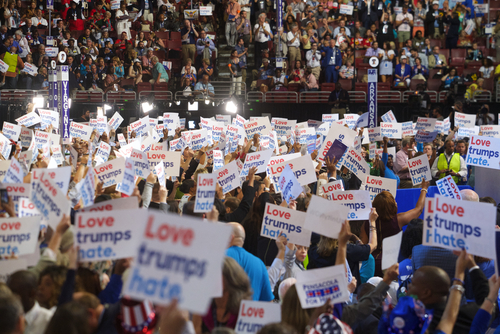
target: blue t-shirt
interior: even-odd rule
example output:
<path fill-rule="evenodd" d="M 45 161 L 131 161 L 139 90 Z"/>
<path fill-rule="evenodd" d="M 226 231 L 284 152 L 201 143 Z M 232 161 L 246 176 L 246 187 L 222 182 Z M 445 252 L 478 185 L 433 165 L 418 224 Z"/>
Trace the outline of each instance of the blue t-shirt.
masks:
<path fill-rule="evenodd" d="M 233 246 L 226 250 L 226 255 L 236 260 L 245 271 L 249 277 L 253 292 L 253 300 L 260 301 L 271 301 L 275 299 L 271 288 L 267 270 L 262 260 L 243 249 L 242 247 Z"/>
<path fill-rule="evenodd" d="M 399 274 L 398 279 L 400 286 L 403 281 L 404 281 L 411 276 L 413 272 L 412 267 L 412 262 L 410 258 L 407 258 L 399 263 Z"/>
<path fill-rule="evenodd" d="M 400 183 L 400 179 L 398 175 L 395 174 L 392 170 L 387 167 L 388 155 L 387 153 L 382 153 L 382 157 L 381 159 L 383 162 L 385 166 L 385 176 L 386 178 L 395 179 L 397 182 L 397 188 L 399 188 Z M 394 160 L 394 157 L 393 158 Z"/>

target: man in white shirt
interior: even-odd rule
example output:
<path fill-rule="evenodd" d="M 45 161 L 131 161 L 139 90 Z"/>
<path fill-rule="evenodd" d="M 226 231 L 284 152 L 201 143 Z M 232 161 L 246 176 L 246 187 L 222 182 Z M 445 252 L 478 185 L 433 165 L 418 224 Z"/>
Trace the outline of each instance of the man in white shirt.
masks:
<path fill-rule="evenodd" d="M 26 270 L 21 270 L 14 273 L 9 277 L 8 286 L 14 294 L 18 295 L 21 301 L 25 315 L 25 326 L 24 334 L 43 334 L 52 316 L 51 311 L 41 307 L 35 299 L 38 284 L 36 274 Z"/>
<path fill-rule="evenodd" d="M 320 80 L 319 79 L 321 68 L 321 64 L 320 62 L 321 58 L 321 54 L 317 49 L 317 43 L 312 43 L 311 48 L 306 54 L 307 64 L 307 68 L 311 69 L 312 74 L 315 76 L 316 80 Z"/>
<path fill-rule="evenodd" d="M 262 64 L 262 51 L 268 49 L 268 41 L 272 39 L 273 37 L 270 26 L 266 21 L 266 14 L 262 12 L 259 16 L 258 22 L 254 25 L 255 47 L 255 65 L 258 70 Z"/>
<path fill-rule="evenodd" d="M 288 43 L 287 41 L 289 63 L 292 69 L 294 69 L 295 62 L 297 61 L 301 61 L 300 42 L 300 33 L 297 24 L 293 24 L 292 27 L 292 31 L 288 32 L 287 37 Z"/>
<path fill-rule="evenodd" d="M 336 37 L 339 33 L 340 32 L 340 28 L 344 27 L 345 29 L 346 34 L 348 37 L 352 37 L 351 36 L 350 28 L 349 30 L 345 25 L 345 20 L 340 20 L 339 25 L 339 26 L 335 28 L 333 34 L 333 38 L 337 38 Z"/>
<path fill-rule="evenodd" d="M 247 12 L 249 18 L 250 14 L 251 8 L 251 4 L 250 0 L 239 0 L 236 2 L 238 2 L 241 8 L 242 13 L 243 11 Z"/>
<path fill-rule="evenodd" d="M 37 9 L 36 12 L 36 16 L 31 18 L 31 19 L 33 26 L 37 27 L 38 28 L 47 28 L 48 26 L 47 20 L 43 18 L 42 13 L 43 12 L 39 9 Z"/>
<path fill-rule="evenodd" d="M 399 50 L 403 47 L 404 43 L 411 38 L 411 29 L 413 26 L 413 15 L 408 12 L 408 5 L 403 5 L 402 9 L 402 13 L 398 14 L 396 17 L 396 23 L 399 46 Z"/>

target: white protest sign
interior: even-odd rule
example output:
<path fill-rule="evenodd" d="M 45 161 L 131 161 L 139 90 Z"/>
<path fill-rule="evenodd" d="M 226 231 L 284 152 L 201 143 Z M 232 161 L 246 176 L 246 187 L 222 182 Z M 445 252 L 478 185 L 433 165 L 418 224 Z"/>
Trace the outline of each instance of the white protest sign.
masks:
<path fill-rule="evenodd" d="M 279 178 L 279 187 L 282 193 L 282 197 L 289 205 L 291 200 L 294 200 L 302 193 L 303 189 L 294 174 L 290 167 L 290 165 L 286 165 L 284 169 Z"/>
<path fill-rule="evenodd" d="M 135 209 L 139 208 L 138 201 L 137 197 L 128 197 L 122 198 L 114 199 L 110 201 L 101 202 L 88 207 L 82 208 L 78 211 L 80 212 L 101 211 L 111 211 L 120 210 Z"/>
<path fill-rule="evenodd" d="M 281 233 L 286 237 L 289 242 L 297 245 L 306 246 L 310 244 L 311 232 L 312 231 L 304 229 L 304 225 L 306 216 L 306 213 L 268 203 L 266 205 L 262 223 L 261 234 L 259 235 L 272 239 L 277 239 Z"/>
<path fill-rule="evenodd" d="M 9 167 L 10 167 L 11 161 L 9 160 L 0 160 L 0 180 L 4 180 L 3 179 L 5 176 Z"/>
<path fill-rule="evenodd" d="M 76 138 L 80 138 L 84 141 L 89 141 L 92 133 L 92 129 L 90 126 L 82 124 L 82 123 L 71 122 L 70 127 L 70 133 L 71 137 Z"/>
<path fill-rule="evenodd" d="M 400 250 L 401 243 L 403 231 L 401 231 L 394 236 L 384 238 L 382 241 L 382 262 L 381 267 L 383 271 L 393 265 L 398 263 L 398 258 Z"/>
<path fill-rule="evenodd" d="M 258 168 L 256 173 L 261 173 L 266 171 L 266 168 L 273 152 L 273 150 L 267 150 L 263 151 L 260 151 L 252 153 L 248 153 L 245 158 L 245 161 L 243 165 L 243 169 L 241 172 L 240 177 L 247 176 L 250 168 L 256 167 Z"/>
<path fill-rule="evenodd" d="M 224 158 L 223 154 L 221 150 L 214 150 L 213 153 L 213 169 L 216 170 L 217 170 L 223 167 L 224 165 Z"/>
<path fill-rule="evenodd" d="M 388 111 L 388 112 L 381 116 L 382 122 L 395 123 L 397 123 L 397 120 L 392 110 Z"/>
<path fill-rule="evenodd" d="M 386 137 L 392 139 L 401 139 L 402 137 L 402 124 L 400 123 L 395 123 L 381 122 L 380 125 L 381 137 Z"/>
<path fill-rule="evenodd" d="M 485 126 L 480 126 L 480 131 L 482 135 L 482 136 L 487 137 L 500 138 L 500 125 L 483 125 Z M 4 122 L 4 126 L 5 128 L 5 124 Z"/>
<path fill-rule="evenodd" d="M 145 136 L 149 132 L 150 128 L 149 116 L 146 116 L 130 124 L 130 130 L 131 132 L 135 131 L 137 137 Z"/>
<path fill-rule="evenodd" d="M 71 207 L 69 202 L 65 195 L 56 184 L 51 181 L 46 172 L 42 172 L 39 179 L 33 182 L 33 190 L 31 194 L 31 201 L 49 224 L 54 230 L 57 226 L 65 213 L 69 217 Z"/>
<path fill-rule="evenodd" d="M 115 130 L 120 126 L 124 119 L 123 118 L 118 112 L 115 112 L 111 119 L 108 121 L 108 125 L 111 130 Z M 123 137 L 123 134 L 122 135 Z"/>
<path fill-rule="evenodd" d="M 318 196 L 313 195 L 310 201 L 307 211 L 304 228 L 327 237 L 337 239 L 343 223 L 345 222 L 349 213 L 349 208 L 343 205 L 336 203 L 332 203 L 331 201 Z"/>
<path fill-rule="evenodd" d="M 310 127 L 306 128 L 304 128 L 298 129 L 298 140 L 300 144 L 307 144 L 307 140 L 309 136 L 314 136 L 314 139 L 316 139 L 316 132 L 314 128 Z"/>
<path fill-rule="evenodd" d="M 111 149 L 111 146 L 105 142 L 103 141 L 101 141 L 97 149 L 97 151 L 95 155 L 95 161 L 96 161 L 100 164 L 107 162 L 108 160 Z"/>
<path fill-rule="evenodd" d="M 105 163 L 99 165 L 94 167 L 94 171 L 100 182 L 104 183 L 103 184 L 103 189 L 110 186 L 117 184 L 121 182 L 123 178 L 123 173 L 125 166 L 125 158 L 117 158 Z"/>
<path fill-rule="evenodd" d="M 144 230 L 144 225 L 138 222 L 144 222 L 145 210 L 139 209 L 132 209 L 130 210 L 107 211 L 101 212 L 77 212 L 75 218 L 75 246 L 79 246 L 79 260 L 82 262 L 91 262 L 116 259 L 127 257 L 133 257 L 136 253 L 139 239 Z"/>
<path fill-rule="evenodd" d="M 217 121 L 221 122 L 226 126 L 231 124 L 231 115 L 224 115 L 220 114 L 215 116 Z"/>
<path fill-rule="evenodd" d="M 351 171 L 361 180 L 365 180 L 366 176 L 370 174 L 370 168 L 368 164 L 361 154 L 357 152 L 352 146 L 342 157 L 342 164 Z"/>
<path fill-rule="evenodd" d="M 122 146 L 122 147 L 127 145 L 127 143 L 123 134 L 121 133 L 117 134 L 117 135 L 120 146 Z"/>
<path fill-rule="evenodd" d="M 24 61 L 24 66 L 23 71 L 27 73 L 32 76 L 36 76 L 38 73 L 38 69 L 35 65 L 25 62 Z"/>
<path fill-rule="evenodd" d="M 64 158 L 62 154 L 61 147 L 60 145 L 52 145 L 50 148 L 52 152 L 52 158 L 56 163 L 58 165 L 62 165 L 64 162 Z"/>
<path fill-rule="evenodd" d="M 40 212 L 36 208 L 29 198 L 24 197 L 20 197 L 19 199 L 18 212 L 18 216 L 21 217 L 31 216 L 40 215 Z"/>
<path fill-rule="evenodd" d="M 179 176 L 181 152 L 171 151 L 150 151 L 146 153 L 150 165 L 150 169 L 154 172 L 154 167 L 161 161 L 163 161 L 165 172 L 166 177 L 173 176 Z"/>
<path fill-rule="evenodd" d="M 352 5 L 345 4 L 341 4 L 339 10 L 339 14 L 341 14 L 352 15 L 353 13 L 354 6 Z"/>
<path fill-rule="evenodd" d="M 339 119 L 339 114 L 337 113 L 333 114 L 322 114 L 322 122 L 330 122 L 338 121 Z"/>
<path fill-rule="evenodd" d="M 19 139 L 21 142 L 21 146 L 24 147 L 29 147 L 31 142 L 31 139 L 33 135 L 33 130 L 26 128 L 22 127 L 21 132 Z"/>
<path fill-rule="evenodd" d="M 461 128 L 473 128 L 475 127 L 476 119 L 476 115 L 474 114 L 470 115 L 462 113 L 456 112 L 455 113 L 455 126 Z"/>
<path fill-rule="evenodd" d="M 88 207 L 94 204 L 95 192 L 95 175 L 93 171 L 93 169 L 89 168 L 87 173 L 85 177 L 77 186 L 83 202 L 83 207 Z"/>
<path fill-rule="evenodd" d="M 147 157 L 147 153 L 141 151 L 136 149 L 133 149 L 131 154 L 130 157 L 132 160 L 134 164 L 134 174 L 139 177 L 146 179 L 150 172 L 150 168 L 149 163 Z"/>
<path fill-rule="evenodd" d="M 196 194 L 194 212 L 210 212 L 212 209 L 214 204 L 217 179 L 216 174 L 202 174 L 201 172 L 198 176 Z"/>
<path fill-rule="evenodd" d="M 417 122 L 415 128 L 415 130 L 419 131 L 418 130 L 426 132 L 430 132 L 434 131 L 437 119 L 433 118 L 430 118 L 418 117 Z"/>
<path fill-rule="evenodd" d="M 225 194 L 240 186 L 241 185 L 240 178 L 240 173 L 237 164 L 236 159 L 230 163 L 226 165 L 222 168 L 218 169 L 214 172 L 217 176 L 217 180 L 219 184 L 222 187 L 224 195 Z"/>
<path fill-rule="evenodd" d="M 2 182 L 5 183 L 23 183 L 24 173 L 24 171 L 22 167 L 18 161 L 13 157 L 10 163 L 10 165 Z"/>
<path fill-rule="evenodd" d="M 391 193 L 395 199 L 396 195 L 397 189 L 397 181 L 394 179 L 389 179 L 389 178 L 367 175 L 365 180 L 363 182 L 360 189 L 368 191 L 370 195 L 372 202 L 376 196 L 383 191 L 387 191 Z"/>
<path fill-rule="evenodd" d="M 368 220 L 370 213 L 372 205 L 370 194 L 368 191 L 360 190 L 355 190 L 351 191 L 334 191 L 330 193 L 332 201 L 334 201 L 339 204 L 342 204 L 350 209 L 347 218 L 349 220 Z"/>
<path fill-rule="evenodd" d="M 0 282 L 3 283 L 7 283 L 10 276 L 12 274 L 20 270 L 24 270 L 28 269 L 27 260 L 23 258 L 19 258 L 17 259 L 11 259 L 4 261 L 2 261 L 2 266 L 0 266 Z"/>
<path fill-rule="evenodd" d="M 427 143 L 431 142 L 432 143 L 434 139 L 435 139 L 439 132 L 437 131 L 430 132 L 426 132 L 419 130 L 416 135 L 415 137 L 415 141 L 418 143 Z"/>
<path fill-rule="evenodd" d="M 9 159 L 12 148 L 12 146 L 10 141 L 7 137 L 3 136 L 0 132 L 0 154 L 7 160 Z"/>
<path fill-rule="evenodd" d="M 311 159 L 310 155 L 305 155 L 300 157 L 277 164 L 268 166 L 267 171 L 270 177 L 274 184 L 279 186 L 279 176 L 286 166 L 289 165 L 294 173 L 299 183 L 303 186 L 311 183 L 316 182 L 316 175 L 314 166 Z M 284 158 L 282 155 L 280 158 Z"/>
<path fill-rule="evenodd" d="M 191 140 L 189 142 L 189 146 L 194 150 L 199 150 L 201 149 L 208 144 L 208 133 L 206 129 L 200 129 L 202 130 L 193 131 L 191 136 Z"/>
<path fill-rule="evenodd" d="M 383 140 L 383 138 L 381 135 L 381 128 L 379 127 L 375 127 L 373 128 L 368 128 L 368 132 L 369 140 L 370 142 L 374 142 Z"/>
<path fill-rule="evenodd" d="M 200 6 L 200 13 L 199 11 L 200 16 L 212 16 L 212 6 Z"/>
<path fill-rule="evenodd" d="M 327 184 L 322 185 L 321 188 L 324 194 L 326 194 L 329 199 L 330 197 L 330 193 L 334 191 L 344 191 L 343 181 L 341 180 L 336 180 L 338 181 L 333 181 Z"/>
<path fill-rule="evenodd" d="M 159 185 L 165 187 L 166 185 L 165 170 L 164 165 L 162 160 L 160 160 L 158 164 L 154 167 L 154 172 L 158 179 Z"/>
<path fill-rule="evenodd" d="M 57 185 L 63 194 L 66 194 L 68 191 L 70 181 L 71 171 L 71 166 L 61 167 L 57 168 L 57 170 L 35 169 L 32 170 L 32 183 L 40 179 L 41 174 L 45 173 L 45 177 L 49 179 L 56 185 Z"/>
<path fill-rule="evenodd" d="M 345 267 L 344 265 L 338 265 L 334 266 L 329 266 L 329 267 L 298 272 L 296 276 L 297 281 L 295 285 L 297 290 L 297 293 L 303 309 L 316 308 L 324 305 L 329 300 L 332 305 L 335 304 L 347 301 L 350 299 L 350 293 L 347 289 L 347 283 Z"/>
<path fill-rule="evenodd" d="M 213 297 L 213 291 L 220 289 L 221 271 L 223 261 L 231 233 L 231 227 L 223 224 L 201 224 L 198 219 L 170 214 L 147 211 L 146 218 L 141 220 L 145 223 L 145 229 L 141 236 L 133 265 L 127 280 L 124 284 L 124 294 L 138 300 L 147 299 L 159 305 L 167 305 L 175 298 L 179 303 L 179 308 L 198 314 L 205 313 Z M 161 261 L 151 261 L 145 254 L 155 254 Z M 161 265 L 174 260 L 180 265 Z"/>
<path fill-rule="evenodd" d="M 108 132 L 107 117 L 105 116 L 97 116 L 96 121 L 97 119 L 97 123 L 96 128 L 100 136 L 102 133 L 106 133 Z"/>
<path fill-rule="evenodd" d="M 3 189 L 7 190 L 9 196 L 12 197 L 12 200 L 15 206 L 15 211 L 19 213 L 19 204 L 22 198 L 30 198 L 31 196 L 31 188 L 30 184 L 26 184 L 21 182 L 19 183 L 3 183 L 0 187 L 2 189 Z"/>
<path fill-rule="evenodd" d="M 22 125 L 28 128 L 41 122 L 41 118 L 39 116 L 36 112 L 31 112 L 27 114 L 16 119 L 16 122 L 20 125 Z"/>
<path fill-rule="evenodd" d="M 248 140 L 253 139 L 253 138 L 255 134 L 264 135 L 268 135 L 271 130 L 271 126 L 268 118 L 266 117 L 261 117 L 254 121 L 250 121 L 244 124 L 244 129 Z"/>
<path fill-rule="evenodd" d="M 59 113 L 53 110 L 47 109 L 37 109 L 43 123 L 48 125 L 52 125 L 55 129 L 59 129 Z"/>
<path fill-rule="evenodd" d="M 440 194 L 446 197 L 450 197 L 455 199 L 460 200 L 462 199 L 460 191 L 453 178 L 451 175 L 449 175 L 445 177 L 436 181 L 436 185 L 438 189 Z"/>
<path fill-rule="evenodd" d="M 471 165 L 495 169 L 500 169 L 500 139 L 480 136 L 473 135 L 470 140 L 467 155 L 465 160 L 467 165 Z"/>
<path fill-rule="evenodd" d="M 134 163 L 132 159 L 126 157 L 125 161 L 125 165 L 123 178 L 121 182 L 117 184 L 116 189 L 117 192 L 120 192 L 127 195 L 127 196 L 131 196 L 135 188 L 134 167 Z"/>
<path fill-rule="evenodd" d="M 281 306 L 276 303 L 246 300 L 241 301 L 236 325 L 234 329 L 237 334 L 243 334 L 256 333 L 264 326 L 271 323 L 281 323 Z"/>
<path fill-rule="evenodd" d="M 357 114 L 345 114 L 344 117 L 345 122 L 348 126 L 350 129 L 354 129 L 357 121 L 360 116 Z"/>
<path fill-rule="evenodd" d="M 413 134 L 413 123 L 410 121 L 406 122 L 401 123 L 402 127 L 402 138 L 404 138 L 408 136 L 412 136 Z"/>
<path fill-rule="evenodd" d="M 4 136 L 16 142 L 19 140 L 19 137 L 21 133 L 22 127 L 18 125 L 7 122 L 4 122 L 3 125 L 2 132 Z"/>
<path fill-rule="evenodd" d="M 439 247 L 452 250 L 461 250 L 465 248 L 469 254 L 485 257 L 492 257 L 492 246 L 494 250 L 495 240 L 496 207 L 488 203 L 464 201 L 442 196 L 437 194 L 432 198 L 426 198 L 424 220 L 423 245 Z"/>
<path fill-rule="evenodd" d="M 430 181 L 432 180 L 431 169 L 429 165 L 428 157 L 425 154 L 418 157 L 408 160 L 408 164 L 410 175 L 413 185 L 417 185 L 422 184 L 423 180 Z"/>
<path fill-rule="evenodd" d="M 0 256 L 4 257 L 8 257 L 13 254 L 20 255 L 31 254 L 35 252 L 37 245 L 41 216 L 34 216 L 30 217 L 24 217 L 20 218 L 18 217 L 4 218 L 0 219 L 0 234 L 3 238 L 0 238 Z"/>

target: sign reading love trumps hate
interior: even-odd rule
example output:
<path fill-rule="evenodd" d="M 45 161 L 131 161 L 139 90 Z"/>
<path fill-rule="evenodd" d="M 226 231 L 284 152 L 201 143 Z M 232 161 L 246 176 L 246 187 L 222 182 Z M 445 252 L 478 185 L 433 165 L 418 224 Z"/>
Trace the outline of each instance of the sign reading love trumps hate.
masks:
<path fill-rule="evenodd" d="M 266 171 L 266 168 L 273 152 L 272 150 L 265 150 L 247 154 L 244 162 L 242 171 L 241 172 L 240 177 L 244 177 L 248 175 L 250 168 L 257 167 L 257 173 L 261 173 Z"/>
<path fill-rule="evenodd" d="M 440 194 L 446 197 L 450 197 L 459 200 L 463 199 L 462 198 L 460 191 L 457 186 L 451 175 L 449 175 L 435 182 Z"/>
<path fill-rule="evenodd" d="M 470 115 L 462 113 L 456 112 L 455 113 L 455 126 L 461 128 L 474 128 L 476 123 L 476 115 Z"/>
<path fill-rule="evenodd" d="M 282 192 L 282 196 L 289 205 L 292 200 L 294 200 L 302 193 L 303 189 L 291 169 L 290 165 L 286 165 L 284 170 L 279 178 L 279 188 Z"/>
<path fill-rule="evenodd" d="M 334 304 L 350 300 L 350 294 L 347 288 L 347 282 L 345 269 L 345 265 L 337 265 L 324 268 L 298 272 L 296 276 L 297 281 L 295 285 L 300 302 L 303 309 L 307 309 L 322 306 L 329 300 L 331 304 Z"/>
<path fill-rule="evenodd" d="M 4 136 L 16 142 L 17 142 L 21 133 L 21 131 L 22 127 L 18 125 L 7 122 L 4 122 L 3 125 L 2 132 Z"/>
<path fill-rule="evenodd" d="M 100 182 L 104 183 L 103 184 L 102 188 L 104 188 L 120 183 L 123 178 L 123 171 L 125 167 L 125 158 L 118 158 L 94 167 L 94 171 Z"/>
<path fill-rule="evenodd" d="M 495 169 L 500 169 L 500 139 L 473 135 L 469 142 L 469 146 L 466 159 L 466 164 L 471 165 Z"/>
<path fill-rule="evenodd" d="M 65 214 L 69 216 L 70 210 L 70 204 L 65 195 L 56 184 L 51 181 L 46 173 L 42 173 L 39 179 L 33 182 L 33 189 L 31 193 L 31 201 L 40 212 L 51 227 L 55 229 L 63 216 Z"/>
<path fill-rule="evenodd" d="M 81 123 L 71 122 L 70 127 L 70 133 L 71 137 L 76 138 L 80 138 L 85 141 L 89 141 L 93 130 L 92 127 L 89 126 Z"/>
<path fill-rule="evenodd" d="M 240 175 L 236 159 L 230 163 L 226 165 L 222 168 L 218 169 L 214 172 L 216 174 L 218 183 L 223 188 L 223 193 L 225 194 L 238 187 L 241 185 L 239 174 Z"/>
<path fill-rule="evenodd" d="M 408 164 L 410 175 L 413 185 L 421 184 L 424 180 L 429 181 L 432 179 L 431 170 L 428 159 L 426 155 L 421 155 L 421 156 L 408 160 Z"/>
<path fill-rule="evenodd" d="M 255 134 L 264 135 L 268 135 L 271 130 L 271 125 L 268 118 L 266 117 L 259 117 L 257 120 L 253 121 L 245 122 L 244 127 L 246 134 L 247 139 L 249 140 L 253 138 Z"/>
<path fill-rule="evenodd" d="M 217 177 L 216 174 L 204 174 L 200 173 L 198 175 L 196 195 L 195 202 L 194 212 L 210 212 L 213 207 L 215 198 Z"/>
<path fill-rule="evenodd" d="M 239 334 L 256 333 L 264 326 L 271 323 L 277 323 L 281 322 L 281 306 L 276 303 L 246 300 L 242 300 L 240 306 L 238 317 L 235 328 L 235 332 Z"/>
<path fill-rule="evenodd" d="M 437 195 L 432 198 L 426 198 L 424 220 L 423 245 L 433 246 L 453 250 L 460 250 L 464 248 L 471 254 L 483 257 L 491 257 L 495 244 L 496 207 L 488 203 L 473 202 L 457 200 L 452 198 Z"/>
<path fill-rule="evenodd" d="M 127 280 L 124 285 L 124 294 L 139 300 L 147 299 L 160 305 L 167 305 L 174 299 L 178 300 L 180 309 L 184 309 L 197 314 L 205 313 L 213 296 L 213 292 L 220 287 L 221 269 L 227 245 L 230 239 L 231 227 L 221 224 L 203 224 L 197 219 L 172 214 L 158 213 L 147 211 L 140 225 L 145 227 L 136 249 L 135 260 Z"/>
<path fill-rule="evenodd" d="M 79 249 L 80 261 L 95 261 L 110 260 L 127 257 L 133 257 L 136 253 L 138 241 L 145 227 L 138 223 L 142 221 L 146 210 L 138 209 L 127 210 L 78 212 L 75 217 L 75 242 Z"/>
<path fill-rule="evenodd" d="M 161 161 L 163 162 L 166 177 L 173 176 L 179 176 L 180 161 L 181 157 L 181 152 L 171 151 L 147 151 L 147 156 L 150 166 L 151 170 L 155 173 L 154 167 Z"/>
<path fill-rule="evenodd" d="M 328 199 L 331 199 L 331 195 L 330 193 L 334 191 L 344 191 L 343 181 L 341 180 L 336 180 L 338 181 L 333 181 L 327 184 L 321 185 L 321 189 Z"/>
<path fill-rule="evenodd" d="M 20 217 L 2 218 L 0 221 L 0 256 L 9 256 L 13 254 L 20 255 L 31 254 L 35 252 L 37 245 L 41 216 L 35 216 L 31 217 L 26 217 L 18 218 Z"/>
<path fill-rule="evenodd" d="M 294 244 L 305 246 L 310 244 L 311 231 L 304 229 L 304 225 L 306 216 L 306 213 L 267 203 L 266 205 L 262 223 L 261 236 L 273 239 L 277 239 L 282 232 L 288 241 Z"/>
<path fill-rule="evenodd" d="M 370 195 L 372 202 L 376 196 L 383 191 L 388 191 L 392 194 L 394 198 L 396 197 L 397 187 L 397 181 L 393 179 L 368 175 L 362 184 L 360 189 L 368 191 Z"/>
<path fill-rule="evenodd" d="M 277 191 L 281 191 L 279 188 L 279 177 L 287 165 L 290 167 L 298 181 L 302 186 L 306 185 L 310 183 L 316 182 L 316 176 L 314 166 L 311 159 L 310 155 L 300 156 L 300 152 L 297 158 L 289 160 L 284 158 L 280 156 L 276 162 L 279 161 L 286 160 L 278 164 L 269 164 L 267 170 L 268 175 L 270 175 L 271 179 L 275 186 Z"/>
<path fill-rule="evenodd" d="M 364 190 L 357 190 L 353 191 L 337 191 L 331 192 L 331 200 L 343 205 L 349 208 L 347 219 L 352 220 L 365 220 L 369 219 L 369 215 L 371 210 L 372 204 L 371 198 L 369 192 Z"/>

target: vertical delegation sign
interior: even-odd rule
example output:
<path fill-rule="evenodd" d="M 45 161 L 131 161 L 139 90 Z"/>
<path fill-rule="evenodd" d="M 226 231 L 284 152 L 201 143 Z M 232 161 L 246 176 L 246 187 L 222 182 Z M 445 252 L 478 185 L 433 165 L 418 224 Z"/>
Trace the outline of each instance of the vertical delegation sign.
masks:
<path fill-rule="evenodd" d="M 49 102 L 49 108 L 55 110 L 56 110 L 58 106 L 57 103 L 58 98 L 57 79 L 57 70 L 53 69 L 49 69 L 48 72 L 49 88 L 48 86 L 49 92 L 48 96 Z"/>
<path fill-rule="evenodd" d="M 47 2 L 46 6 L 48 10 L 54 10 L 54 0 L 47 0 Z"/>
<path fill-rule="evenodd" d="M 282 0 L 276 0 L 277 23 L 277 31 L 279 32 L 280 30 L 283 26 L 283 7 Z M 278 51 L 276 57 L 276 68 L 282 68 L 283 66 L 283 60 L 282 55 L 283 57 L 282 48 L 282 43 L 281 38 L 278 38 Z"/>
<path fill-rule="evenodd" d="M 61 124 L 60 129 L 61 138 L 64 144 L 70 144 L 70 129 L 69 106 L 69 69 L 67 65 L 58 66 L 57 72 L 58 90 L 57 112 L 58 111 L 60 115 L 60 120 Z"/>
<path fill-rule="evenodd" d="M 368 128 L 375 128 L 377 125 L 377 68 L 368 69 L 368 95 L 367 99 L 368 103 Z"/>

